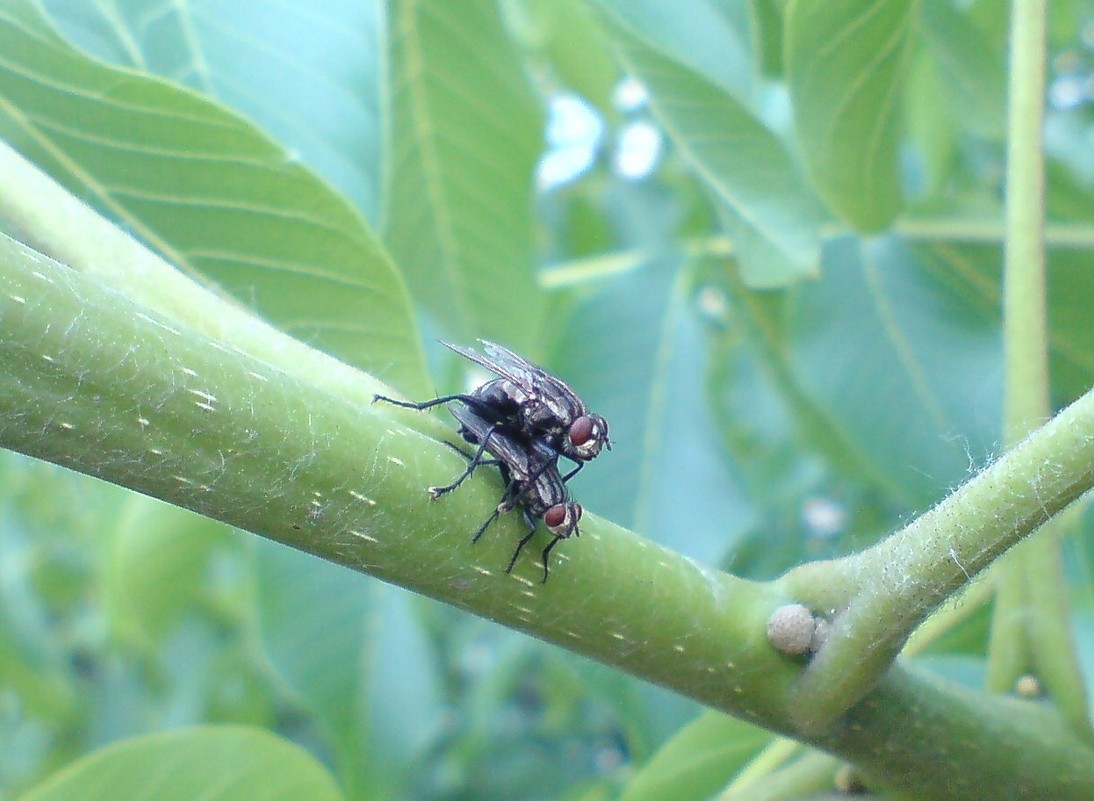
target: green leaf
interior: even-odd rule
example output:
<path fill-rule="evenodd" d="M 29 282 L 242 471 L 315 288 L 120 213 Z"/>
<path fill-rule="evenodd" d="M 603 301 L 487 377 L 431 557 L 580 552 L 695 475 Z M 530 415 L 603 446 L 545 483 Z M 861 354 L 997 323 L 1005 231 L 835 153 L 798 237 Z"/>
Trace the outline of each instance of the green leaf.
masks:
<path fill-rule="evenodd" d="M 329 775 L 315 759 L 296 746 L 265 731 L 234 726 L 193 728 L 132 739 L 115 744 L 73 763 L 35 789 L 22 796 L 19 801 L 152 801 L 251 801 L 257 797 L 267 801 L 337 801 L 343 797 Z"/>
<path fill-rule="evenodd" d="M 825 251 L 825 280 L 809 286 L 796 301 L 798 323 L 791 356 L 797 382 L 823 417 L 802 426 L 814 447 L 820 446 L 840 471 L 888 488 L 889 502 L 920 510 L 968 476 L 970 470 L 990 457 L 999 437 L 1000 374 L 986 367 L 1001 359 L 997 317 L 981 308 L 979 297 L 955 289 L 949 275 L 920 260 L 898 237 L 867 242 L 838 241 Z"/>
<path fill-rule="evenodd" d="M 1001 359 L 997 317 L 973 287 L 962 285 L 956 274 L 970 266 L 938 264 L 894 237 L 865 243 L 846 237 L 826 246 L 823 278 L 778 294 L 742 290 L 730 270 L 723 280 L 711 271 L 708 293 L 724 292 L 728 325 L 710 330 L 714 346 L 709 391 L 721 438 L 750 499 L 746 547 L 737 552 L 734 565 L 756 575 L 774 576 L 797 562 L 860 548 L 894 527 L 908 511 L 926 508 L 991 457 L 999 436 L 999 371 L 990 367 Z"/>
<path fill-rule="evenodd" d="M 782 78 L 784 73 L 784 53 L 783 49 L 784 33 L 784 17 L 778 0 L 750 0 L 750 7 L 755 19 L 755 45 L 761 70 L 765 76 L 772 78 Z"/>
<path fill-rule="evenodd" d="M 193 0 L 163 8 L 151 22 L 147 0 L 119 0 L 109 3 L 88 3 L 83 0 L 46 0 L 45 12 L 56 27 L 76 46 L 112 64 L 152 73 L 212 96 L 246 116 L 350 198 L 374 226 L 379 219 L 381 147 L 380 94 L 383 57 L 381 4 L 346 0 L 254 0 L 242 4 Z"/>
<path fill-rule="evenodd" d="M 590 4 L 602 10 L 627 26 L 638 37 L 647 42 L 665 57 L 743 99 L 749 97 L 755 88 L 754 60 L 749 50 L 751 34 L 748 30 L 750 21 L 741 10 L 742 3 L 727 3 L 722 0 L 689 0 L 686 13 L 681 13 L 681 6 L 671 0 L 593 0 Z"/>
<path fill-rule="evenodd" d="M 406 778 L 422 733 L 443 713 L 433 693 L 435 682 L 430 655 L 424 650 L 417 625 L 406 605 L 407 594 L 365 580 L 353 571 L 306 556 L 271 542 L 257 543 L 257 575 L 260 641 L 272 666 L 322 724 L 336 754 L 342 784 L 372 798 L 386 798 Z"/>
<path fill-rule="evenodd" d="M 900 113 L 918 0 L 898 0 L 869 4 L 856 0 L 832 0 L 824 3 L 793 1 L 787 10 L 786 45 L 787 73 L 794 106 L 795 122 L 804 156 L 815 185 L 828 206 L 851 227 L 868 233 L 886 227 L 900 210 L 903 202 L 900 169 Z"/>
<path fill-rule="evenodd" d="M 479 335 L 502 341 L 518 349 L 526 349 L 539 329 L 544 300 L 534 278 L 531 209 L 534 167 L 542 142 L 542 114 L 522 72 L 522 65 L 491 0 L 466 0 L 456 5 L 446 0 L 396 0 L 390 10 L 391 75 L 390 166 L 386 188 L 385 237 L 417 297 L 454 337 L 465 341 Z"/>
<path fill-rule="evenodd" d="M 256 543 L 259 635 L 265 655 L 283 682 L 297 694 L 305 706 L 320 720 L 335 752 L 342 782 L 348 787 L 375 781 L 364 744 L 368 737 L 364 711 L 368 696 L 363 692 L 361 672 L 367 645 L 366 624 L 376 590 L 350 570 L 314 559 L 301 559 L 300 555 L 277 544 L 260 542 Z"/>
<path fill-rule="evenodd" d="M 949 182 L 953 180 L 953 168 L 957 162 L 957 127 L 960 123 L 960 109 L 950 107 L 948 99 L 950 93 L 944 85 L 944 79 L 936 62 L 921 52 L 917 54 L 909 71 L 906 94 L 908 139 L 918 157 L 917 164 L 922 176 L 923 194 L 929 197 L 944 196 Z"/>
<path fill-rule="evenodd" d="M 819 209 L 779 140 L 727 91 L 666 55 L 618 15 L 605 13 L 626 65 L 647 88 L 652 108 L 674 144 L 715 197 L 748 284 L 766 288 L 786 285 L 802 277 L 816 275 L 819 258 Z"/>
<path fill-rule="evenodd" d="M 944 78 L 942 84 L 948 94 L 956 118 L 964 128 L 980 136 L 1000 142 L 1005 134 L 1006 93 L 1006 74 L 1002 55 L 993 48 L 984 34 L 966 15 L 957 11 L 949 0 L 927 0 L 922 5 L 919 17 L 926 42 Z"/>
<path fill-rule="evenodd" d="M 196 599 L 207 564 L 216 544 L 225 540 L 227 532 L 224 526 L 194 513 L 138 495 L 131 495 L 125 502 L 119 523 L 110 534 L 109 568 L 105 583 L 109 618 L 116 637 L 150 647 L 163 642 L 184 612 Z"/>
<path fill-rule="evenodd" d="M 525 35 L 549 63 L 563 84 L 593 104 L 601 113 L 610 115 L 613 111 L 612 97 L 621 77 L 619 67 L 612 54 L 606 37 L 583 0 L 530 0 L 522 9 L 528 19 L 526 25 L 531 30 Z"/>
<path fill-rule="evenodd" d="M 53 30 L 36 5 L 24 0 L 11 0 L 0 15 L 0 134 L 81 196 L 95 204 L 180 267 L 228 291 L 289 332 L 410 392 L 427 386 L 424 364 L 404 287 L 389 258 L 356 211 L 293 156 L 244 119 L 211 100 L 175 84 L 126 69 L 108 67 L 73 50 Z"/>
<path fill-rule="evenodd" d="M 1090 324 L 1090 299 L 1094 294 L 1094 274 L 1089 268 L 1089 258 L 1086 251 L 1061 244 L 1048 250 L 1048 284 L 1050 371 L 1053 407 L 1060 408 L 1078 397 L 1094 384 L 1094 328 Z M 958 294 L 976 306 L 982 315 L 997 316 L 1002 296 L 999 267 L 1002 257 L 1001 245 L 954 244 L 944 241 L 924 242 L 915 255 L 937 274 L 946 276 L 956 287 Z"/>
<path fill-rule="evenodd" d="M 675 801 L 703 801 L 711 797 L 720 789 L 772 739 L 772 735 L 753 725 L 714 711 L 707 711 L 683 728 L 646 763 L 628 784 L 619 801 L 652 801 L 669 798 Z"/>

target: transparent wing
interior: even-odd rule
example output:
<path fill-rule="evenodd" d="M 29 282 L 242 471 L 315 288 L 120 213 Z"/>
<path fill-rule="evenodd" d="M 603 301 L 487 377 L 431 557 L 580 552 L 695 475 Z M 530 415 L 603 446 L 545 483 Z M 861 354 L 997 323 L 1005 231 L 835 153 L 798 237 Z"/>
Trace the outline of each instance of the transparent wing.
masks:
<path fill-rule="evenodd" d="M 527 372 L 507 367 L 505 363 L 496 361 L 468 348 L 441 340 L 441 343 L 458 354 L 503 378 L 507 379 L 527 392 L 531 393 L 531 376 Z M 528 363 L 518 357 L 521 362 Z M 515 356 L 511 351 L 506 351 Z"/>
<path fill-rule="evenodd" d="M 509 374 L 523 377 L 524 382 L 529 383 L 550 376 L 543 369 L 531 363 L 518 354 L 502 345 L 485 340 L 479 340 L 490 360 L 504 369 Z"/>
<path fill-rule="evenodd" d="M 515 381 L 529 394 L 540 397 L 551 394 L 564 404 L 574 409 L 584 410 L 584 406 L 572 389 L 563 381 L 540 367 L 529 362 L 518 354 L 503 346 L 486 340 L 479 340 L 483 345 L 490 361 L 505 369 L 505 377 Z M 521 376 L 519 382 L 511 376 Z"/>

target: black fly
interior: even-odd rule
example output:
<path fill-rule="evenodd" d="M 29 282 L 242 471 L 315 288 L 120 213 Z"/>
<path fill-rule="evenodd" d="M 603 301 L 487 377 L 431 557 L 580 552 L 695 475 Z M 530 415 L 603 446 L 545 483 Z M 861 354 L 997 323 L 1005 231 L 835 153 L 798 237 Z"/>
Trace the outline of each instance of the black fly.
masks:
<path fill-rule="evenodd" d="M 559 540 L 581 534 L 578 525 L 583 508 L 571 499 L 565 483 L 605 447 L 611 449 L 607 423 L 602 416 L 590 413 L 584 403 L 566 383 L 503 346 L 481 339 L 486 355 L 446 342 L 441 344 L 499 376 L 467 394 L 453 394 L 418 403 L 402 401 L 379 395 L 373 397 L 399 406 L 422 410 L 458 400 L 449 410 L 460 423 L 459 433 L 470 443 L 479 446 L 463 473 L 449 486 L 429 488 L 434 499 L 455 489 L 481 464 L 497 465 L 507 488 L 495 510 L 473 537 L 475 543 L 500 515 L 520 505 L 530 532 L 521 540 L 505 572 L 511 571 L 522 549 L 533 537 L 540 518 L 554 537 L 543 551 L 544 583 L 548 576 L 548 555 Z M 578 465 L 565 476 L 560 475 L 557 461 L 562 455 Z"/>
<path fill-rule="evenodd" d="M 605 448 L 611 449 L 606 419 L 599 415 L 590 413 L 584 403 L 566 383 L 505 347 L 481 339 L 486 355 L 448 342 L 442 342 L 446 347 L 500 376 L 480 386 L 471 393 L 444 396 L 420 403 L 399 401 L 382 396 L 376 398 L 398 405 L 421 410 L 452 401 L 460 401 L 475 412 L 478 416 L 510 436 L 527 441 L 540 440 L 555 452 L 578 464 L 566 477 L 566 481 Z"/>
<path fill-rule="evenodd" d="M 471 542 L 477 542 L 493 522 L 503 513 L 520 506 L 529 532 L 520 540 L 506 569 L 510 573 L 522 549 L 535 535 L 538 520 L 542 519 L 553 538 L 542 552 L 545 584 L 549 573 L 549 553 L 561 539 L 580 535 L 578 523 L 583 513 L 581 505 L 572 501 L 563 480 L 559 475 L 553 452 L 540 442 L 523 443 L 498 430 L 495 425 L 484 420 L 468 408 L 452 407 L 452 413 L 461 424 L 461 433 L 470 441 L 480 443 L 479 451 L 472 459 L 468 470 L 454 483 L 445 487 L 430 489 L 435 498 L 456 488 L 471 472 L 476 464 L 495 464 L 499 467 L 506 489 L 497 507 L 475 533 Z M 495 460 L 482 460 L 483 450 L 494 456 Z"/>

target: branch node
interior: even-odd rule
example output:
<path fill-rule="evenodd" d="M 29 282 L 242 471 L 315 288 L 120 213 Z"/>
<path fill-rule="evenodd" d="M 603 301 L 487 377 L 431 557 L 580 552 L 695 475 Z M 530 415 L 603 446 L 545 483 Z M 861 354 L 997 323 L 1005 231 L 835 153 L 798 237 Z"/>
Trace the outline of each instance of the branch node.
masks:
<path fill-rule="evenodd" d="M 800 604 L 788 604 L 774 611 L 767 621 L 767 637 L 772 646 L 782 653 L 794 657 L 802 656 L 816 651 L 827 634 L 829 626 L 827 621 L 814 615 L 810 609 Z"/>

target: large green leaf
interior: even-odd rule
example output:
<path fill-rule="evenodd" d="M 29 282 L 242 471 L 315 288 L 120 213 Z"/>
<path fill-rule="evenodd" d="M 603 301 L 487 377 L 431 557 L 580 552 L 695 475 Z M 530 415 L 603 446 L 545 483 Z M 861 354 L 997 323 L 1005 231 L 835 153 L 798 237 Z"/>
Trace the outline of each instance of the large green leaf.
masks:
<path fill-rule="evenodd" d="M 268 801 L 336 801 L 343 797 L 324 768 L 299 748 L 266 731 L 233 727 L 202 727 L 148 736 L 118 743 L 79 760 L 21 797 L 20 801 L 190 801 L 251 801 L 258 798 Z"/>
<path fill-rule="evenodd" d="M 428 656 L 422 649 L 417 622 L 406 612 L 406 593 L 367 582 L 351 570 L 307 557 L 277 544 L 262 541 L 256 544 L 260 639 L 273 668 L 321 723 L 338 758 L 339 773 L 344 785 L 373 799 L 389 797 L 397 783 L 406 780 L 418 739 L 440 715 L 432 693 L 435 681 Z"/>
<path fill-rule="evenodd" d="M 921 7 L 920 19 L 925 40 L 944 78 L 942 85 L 947 92 L 956 118 L 964 128 L 976 134 L 995 140 L 1002 140 L 1005 129 L 1006 97 L 1006 75 L 1002 55 L 993 49 L 986 36 L 967 16 L 957 11 L 949 0 L 926 0 Z"/>
<path fill-rule="evenodd" d="M 998 320 L 983 308 L 980 298 L 955 286 L 930 263 L 922 261 L 899 238 L 863 243 L 847 238 L 826 248 L 824 281 L 804 286 L 779 313 L 762 324 L 779 326 L 787 339 L 768 352 L 769 367 L 803 445 L 822 452 L 837 472 L 873 487 L 898 508 L 922 508 L 966 476 L 970 468 L 990 456 L 999 432 Z M 733 382 L 724 387 L 726 399 L 749 404 L 749 382 Z M 733 414 L 747 414 L 747 409 L 737 408 Z"/>
<path fill-rule="evenodd" d="M 381 46 L 383 4 L 348 0 L 253 0 L 246 2 L 191 0 L 157 9 L 146 0 L 114 0 L 108 3 L 89 3 L 84 0 L 43 0 L 44 9 L 58 29 L 77 46 L 113 64 L 153 73 L 214 97 L 249 118 L 350 198 L 374 226 L 379 217 L 381 148 L 380 89 L 384 52 Z"/>
<path fill-rule="evenodd" d="M 75 51 L 50 26 L 38 7 L 27 0 L 10 0 L 0 13 L 0 133 L 77 193 L 94 203 L 181 267 L 225 289 L 292 334 L 409 391 L 425 387 L 424 365 L 405 290 L 389 258 L 356 211 L 340 196 L 300 164 L 294 156 L 238 115 L 186 88 L 130 70 L 106 66 Z"/>
<path fill-rule="evenodd" d="M 223 525 L 185 510 L 138 495 L 132 495 L 126 499 L 118 524 L 107 531 L 109 552 L 104 587 L 110 623 L 118 640 L 151 647 L 163 641 L 188 608 L 195 603 L 208 563 L 214 552 L 214 546 L 227 538 L 228 532 Z"/>
<path fill-rule="evenodd" d="M 563 84 L 593 104 L 601 113 L 610 114 L 613 110 L 611 97 L 620 80 L 620 69 L 610 50 L 609 42 L 583 0 L 531 0 L 523 6 L 529 19 L 528 26 L 534 30 L 535 41 Z"/>
<path fill-rule="evenodd" d="M 665 54 L 620 16 L 606 11 L 609 29 L 619 45 L 625 65 L 642 81 L 649 93 L 651 107 L 662 123 L 667 134 L 716 199 L 748 284 L 757 287 L 781 286 L 801 277 L 816 275 L 819 260 L 818 207 L 780 142 L 754 115 L 723 88 Z"/>
<path fill-rule="evenodd" d="M 1085 250 L 1059 246 L 1048 249 L 1049 356 L 1053 407 L 1058 409 L 1074 400 L 1094 384 L 1094 326 L 1090 326 L 1090 298 L 1094 296 L 1094 274 L 1089 268 L 1089 257 Z M 1002 297 L 1000 266 L 1003 257 L 1001 244 L 972 244 L 927 241 L 916 249 L 916 257 L 949 282 L 985 315 L 998 316 Z"/>
<path fill-rule="evenodd" d="M 464 340 L 483 335 L 526 350 L 538 328 L 544 304 L 533 275 L 531 203 L 534 165 L 542 144 L 542 116 L 492 0 L 395 0 L 390 11 L 391 78 L 390 156 L 385 211 L 385 238 L 417 296 L 452 335 Z"/>
<path fill-rule="evenodd" d="M 581 489 L 591 507 L 631 521 L 616 499 L 628 498 L 651 511 L 649 535 L 692 555 L 715 560 L 739 538 L 734 570 L 770 577 L 803 560 L 848 549 L 882 535 L 911 510 L 926 508 L 992 454 L 998 440 L 999 342 L 996 318 L 977 293 L 954 281 L 943 266 L 922 258 L 898 240 L 878 241 L 867 247 L 848 237 L 827 247 L 822 279 L 777 293 L 745 289 L 733 265 L 711 263 L 696 273 L 695 311 L 685 311 L 672 339 L 657 343 L 656 349 L 608 363 L 594 342 L 605 340 L 614 353 L 631 353 L 594 329 L 581 313 L 573 328 L 588 340 L 575 352 L 601 357 L 600 376 L 614 391 L 602 402 L 595 387 L 589 396 L 620 431 L 619 444 Z M 708 330 L 706 406 L 699 402 L 704 367 L 686 332 L 698 325 Z M 662 415 L 644 417 L 636 428 L 627 409 L 648 397 L 663 407 Z M 614 310 L 616 303 L 605 327 L 627 330 Z M 625 337 L 634 349 L 651 334 Z M 633 448 L 636 455 L 612 463 Z"/>
<path fill-rule="evenodd" d="M 886 227 L 899 211 L 903 197 L 900 170 L 900 118 L 903 82 L 908 68 L 918 0 L 865 3 L 860 0 L 832 0 L 822 3 L 794 0 L 787 9 L 786 46 L 787 72 L 794 105 L 796 127 L 805 159 L 817 189 L 832 210 L 853 228 L 869 232 Z"/>
<path fill-rule="evenodd" d="M 686 13 L 681 13 L 681 6 L 673 0 L 591 0 L 591 4 L 626 22 L 636 35 L 652 44 L 663 55 L 731 92 L 743 101 L 750 97 L 756 86 L 755 64 L 750 51 L 751 23 L 749 11 L 743 3 L 720 0 L 689 0 Z"/>
<path fill-rule="evenodd" d="M 772 739 L 772 735 L 746 722 L 712 711 L 707 711 L 679 731 L 629 782 L 619 801 L 652 801 L 669 798 L 679 801 L 706 801 L 720 789 Z"/>
<path fill-rule="evenodd" d="M 804 288 L 795 302 L 792 332 L 792 367 L 803 390 L 823 410 L 824 418 L 805 428 L 814 445 L 821 445 L 839 469 L 888 487 L 891 501 L 917 510 L 936 500 L 992 455 L 998 437 L 1001 357 L 997 318 L 982 308 L 978 298 L 958 290 L 930 264 L 920 261 L 900 238 L 865 241 L 837 240 L 825 251 L 826 280 Z"/>

